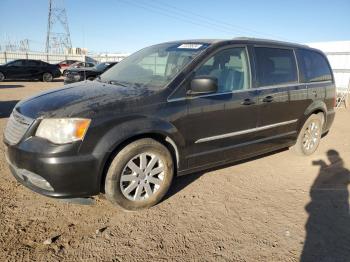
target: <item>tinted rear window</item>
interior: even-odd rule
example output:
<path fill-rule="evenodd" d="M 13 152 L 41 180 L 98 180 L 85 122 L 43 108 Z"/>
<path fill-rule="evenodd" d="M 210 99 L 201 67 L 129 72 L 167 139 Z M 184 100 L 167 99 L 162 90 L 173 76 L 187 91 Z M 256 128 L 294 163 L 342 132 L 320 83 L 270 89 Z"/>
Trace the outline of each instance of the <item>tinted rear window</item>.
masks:
<path fill-rule="evenodd" d="M 331 70 L 325 57 L 319 53 L 317 52 L 306 50 L 299 50 L 299 54 L 301 66 L 302 67 L 304 76 L 305 82 L 310 82 L 327 81 L 332 80 L 332 77 Z"/>
<path fill-rule="evenodd" d="M 32 60 L 28 60 L 27 62 L 27 66 L 31 66 L 36 67 L 41 65 L 41 62 L 39 61 Z"/>
<path fill-rule="evenodd" d="M 11 62 L 7 65 L 14 66 L 24 66 L 25 65 L 24 60 L 17 60 L 12 62 Z"/>
<path fill-rule="evenodd" d="M 255 49 L 257 68 L 257 76 L 258 86 L 265 86 L 283 84 L 297 82 L 298 80 L 295 58 L 293 50 L 287 49 L 274 48 L 260 47 L 256 47 Z"/>

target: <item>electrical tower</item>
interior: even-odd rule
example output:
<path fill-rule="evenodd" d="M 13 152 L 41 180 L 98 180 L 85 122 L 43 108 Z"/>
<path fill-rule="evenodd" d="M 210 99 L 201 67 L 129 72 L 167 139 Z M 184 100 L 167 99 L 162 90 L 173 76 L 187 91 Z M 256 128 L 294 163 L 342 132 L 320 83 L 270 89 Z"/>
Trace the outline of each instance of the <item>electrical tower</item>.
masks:
<path fill-rule="evenodd" d="M 64 53 L 66 49 L 72 48 L 68 23 L 67 15 L 63 0 L 49 0 L 49 8 L 48 21 L 46 43 L 46 53 Z"/>

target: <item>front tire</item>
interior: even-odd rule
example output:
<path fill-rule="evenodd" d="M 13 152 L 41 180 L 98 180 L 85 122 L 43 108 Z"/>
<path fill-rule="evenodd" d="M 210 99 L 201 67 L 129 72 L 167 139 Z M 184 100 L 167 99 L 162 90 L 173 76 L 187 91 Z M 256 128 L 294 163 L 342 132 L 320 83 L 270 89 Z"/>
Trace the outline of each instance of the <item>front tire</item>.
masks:
<path fill-rule="evenodd" d="M 295 152 L 299 155 L 308 156 L 314 153 L 317 149 L 319 145 L 321 139 L 324 121 L 324 117 L 322 113 L 318 113 L 320 114 L 314 114 L 310 115 L 308 119 L 305 122 L 299 133 L 296 144 L 293 148 Z"/>
<path fill-rule="evenodd" d="M 5 76 L 1 71 L 0 73 L 0 82 L 4 81 L 5 80 Z"/>
<path fill-rule="evenodd" d="M 171 184 L 174 174 L 174 166 L 172 156 L 166 147 L 160 143 L 150 138 L 146 138 L 132 142 L 121 150 L 112 161 L 107 173 L 105 185 L 105 191 L 107 199 L 127 210 L 136 210 L 150 207 L 158 203 L 164 196 L 167 192 Z"/>
<path fill-rule="evenodd" d="M 52 74 L 47 72 L 46 74 L 45 72 L 42 76 L 42 81 L 45 82 L 52 82 L 53 79 L 53 75 Z"/>

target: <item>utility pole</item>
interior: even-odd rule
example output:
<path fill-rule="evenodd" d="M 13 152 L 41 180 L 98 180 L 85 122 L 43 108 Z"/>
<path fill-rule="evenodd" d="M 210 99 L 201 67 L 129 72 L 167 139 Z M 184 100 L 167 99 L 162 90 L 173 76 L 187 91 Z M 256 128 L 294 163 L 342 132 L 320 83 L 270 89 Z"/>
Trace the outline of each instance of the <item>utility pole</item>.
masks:
<path fill-rule="evenodd" d="M 64 6 L 63 0 L 49 0 L 48 21 L 47 27 L 46 46 L 46 53 L 64 53 L 68 49 L 72 48 L 71 40 L 70 35 L 67 16 L 66 10 Z"/>

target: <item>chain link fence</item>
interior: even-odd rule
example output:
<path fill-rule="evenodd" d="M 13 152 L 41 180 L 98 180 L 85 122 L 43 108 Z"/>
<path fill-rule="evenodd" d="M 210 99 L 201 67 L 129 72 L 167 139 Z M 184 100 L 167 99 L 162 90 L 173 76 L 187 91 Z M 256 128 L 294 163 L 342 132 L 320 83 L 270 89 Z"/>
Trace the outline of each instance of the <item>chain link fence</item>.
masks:
<path fill-rule="evenodd" d="M 126 54 L 117 54 L 95 55 L 89 55 L 91 56 L 83 55 L 76 55 L 56 54 L 52 54 L 37 52 L 19 52 L 7 51 L 5 52 L 0 52 L 0 64 L 4 64 L 13 60 L 20 59 L 28 59 L 41 60 L 49 63 L 54 64 L 58 63 L 64 60 L 73 60 L 91 62 L 99 63 L 102 62 L 119 62 L 128 55 Z"/>

